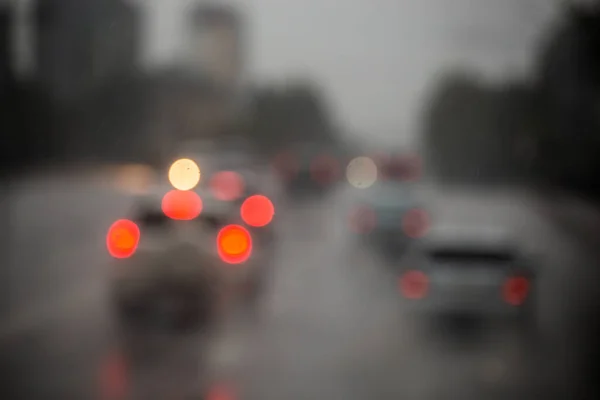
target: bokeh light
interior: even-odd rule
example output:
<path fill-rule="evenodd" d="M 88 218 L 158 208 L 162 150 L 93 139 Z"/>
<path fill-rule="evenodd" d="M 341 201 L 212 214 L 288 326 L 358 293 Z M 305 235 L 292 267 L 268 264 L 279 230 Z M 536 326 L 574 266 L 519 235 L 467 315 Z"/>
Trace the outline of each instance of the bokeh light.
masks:
<path fill-rule="evenodd" d="M 241 217 L 246 224 L 255 227 L 262 227 L 267 225 L 272 221 L 275 211 L 274 206 L 270 199 L 263 195 L 254 195 L 247 198 L 243 203 L 240 210 Z"/>
<path fill-rule="evenodd" d="M 134 254 L 138 245 L 140 237 L 140 231 L 137 225 L 132 221 L 124 219 L 121 219 L 112 224 L 108 231 L 106 239 L 107 248 L 110 255 L 115 258 L 128 258 Z"/>
<path fill-rule="evenodd" d="M 197 217 L 201 213 L 203 206 L 202 200 L 197 193 L 190 191 L 171 190 L 163 196 L 161 207 L 165 215 L 170 218 L 176 220 L 191 220 Z"/>
<path fill-rule="evenodd" d="M 201 172 L 197 164 L 193 160 L 187 159 L 179 159 L 172 164 L 169 170 L 168 176 L 170 182 L 175 189 L 182 190 L 191 190 L 200 182 L 201 176 Z"/>
<path fill-rule="evenodd" d="M 376 163 L 371 158 L 362 156 L 353 159 L 348 165 L 346 171 L 347 181 L 353 186 L 360 189 L 365 189 L 373 185 L 377 181 L 378 173 L 378 169 Z"/>
<path fill-rule="evenodd" d="M 217 237 L 217 247 L 218 253 L 222 260 L 230 264 L 239 264 L 244 262 L 250 257 L 252 250 L 252 239 L 249 232 L 243 227 L 239 225 L 228 225 L 221 229 Z"/>
<path fill-rule="evenodd" d="M 241 197 L 245 188 L 245 183 L 243 177 L 238 173 L 231 171 L 222 171 L 213 175 L 210 181 L 210 188 L 214 196 L 218 199 L 224 201 L 232 201 Z"/>

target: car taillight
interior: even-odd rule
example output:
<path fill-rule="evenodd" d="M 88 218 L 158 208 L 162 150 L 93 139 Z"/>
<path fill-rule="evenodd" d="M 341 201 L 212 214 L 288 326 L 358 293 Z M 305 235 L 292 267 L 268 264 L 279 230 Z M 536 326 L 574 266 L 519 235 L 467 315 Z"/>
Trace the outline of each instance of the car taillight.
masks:
<path fill-rule="evenodd" d="M 103 395 L 102 398 L 107 399 L 121 399 L 127 397 L 129 386 L 129 381 L 128 377 L 129 373 L 127 361 L 121 354 L 114 354 L 116 355 L 111 355 L 101 367 L 100 372 L 100 381 Z"/>
<path fill-rule="evenodd" d="M 140 239 L 140 231 L 137 225 L 133 222 L 129 220 L 121 219 L 112 224 L 108 231 L 106 241 L 108 252 L 112 257 L 121 259 L 130 257 L 135 253 Z"/>
<path fill-rule="evenodd" d="M 310 167 L 312 179 L 319 184 L 324 185 L 331 183 L 338 177 L 339 167 L 335 159 L 326 155 L 322 155 L 315 158 L 311 163 Z"/>
<path fill-rule="evenodd" d="M 413 238 L 420 238 L 424 236 L 427 232 L 429 228 L 430 223 L 428 214 L 424 210 L 418 209 L 411 209 L 404 214 L 402 221 L 402 228 L 404 232 L 408 237 Z"/>
<path fill-rule="evenodd" d="M 366 206 L 360 206 L 354 210 L 350 216 L 350 224 L 351 228 L 354 232 L 363 234 L 368 233 L 374 229 L 376 224 L 376 216 L 374 211 L 370 208 Z"/>
<path fill-rule="evenodd" d="M 530 283 L 528 279 L 524 277 L 509 277 L 506 281 L 502 288 L 502 296 L 505 302 L 511 305 L 518 306 L 524 303 L 529 293 L 530 287 Z"/>
<path fill-rule="evenodd" d="M 243 227 L 239 225 L 229 225 L 222 228 L 218 234 L 217 239 L 217 245 L 218 253 L 222 260 L 230 264 L 239 264 L 245 262 L 250 257 L 252 250 L 252 239 L 249 232 Z"/>
<path fill-rule="evenodd" d="M 420 299 L 424 298 L 427 294 L 429 286 L 429 281 L 427 275 L 421 271 L 414 270 L 406 272 L 401 278 L 400 281 L 400 288 L 401 294 L 405 297 L 409 299 Z"/>
<path fill-rule="evenodd" d="M 254 227 L 263 227 L 267 225 L 272 221 L 275 211 L 274 206 L 270 199 L 263 195 L 253 195 L 246 199 L 241 206 L 240 211 L 242 220 L 248 225 Z"/>
<path fill-rule="evenodd" d="M 201 213 L 203 206 L 202 200 L 197 193 L 190 191 L 171 190 L 163 196 L 161 207 L 165 215 L 170 218 L 176 220 L 191 220 L 197 217 Z"/>
<path fill-rule="evenodd" d="M 213 175 L 210 181 L 210 187 L 212 192 L 217 199 L 225 201 L 232 201 L 241 197 L 245 188 L 245 182 L 241 175 L 232 171 L 222 171 Z"/>

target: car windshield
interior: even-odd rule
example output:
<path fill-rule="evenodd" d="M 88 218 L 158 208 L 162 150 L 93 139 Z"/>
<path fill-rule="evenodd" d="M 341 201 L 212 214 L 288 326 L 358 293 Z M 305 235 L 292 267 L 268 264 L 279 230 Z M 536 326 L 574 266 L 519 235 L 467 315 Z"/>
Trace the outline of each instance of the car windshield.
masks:
<path fill-rule="evenodd" d="M 376 183 L 364 191 L 363 198 L 372 205 L 378 207 L 384 207 L 388 208 L 393 207 L 400 207 L 405 205 L 409 201 L 411 194 L 409 189 L 406 184 L 392 181 L 383 181 Z"/>
<path fill-rule="evenodd" d="M 0 400 L 174 399 L 327 400 L 510 400 L 600 399 L 600 129 L 600 0 L 0 0 L 0 210 L 3 217 L 0 271 L 0 354 L 3 382 L 13 386 Z M 492 258 L 505 239 L 481 232 L 489 227 L 509 231 L 520 265 L 509 268 L 444 268 L 432 272 L 424 248 L 441 225 L 448 225 L 449 251 L 435 253 L 442 259 Z M 477 255 L 484 245 L 492 255 Z M 463 235 L 461 227 L 477 228 Z"/>

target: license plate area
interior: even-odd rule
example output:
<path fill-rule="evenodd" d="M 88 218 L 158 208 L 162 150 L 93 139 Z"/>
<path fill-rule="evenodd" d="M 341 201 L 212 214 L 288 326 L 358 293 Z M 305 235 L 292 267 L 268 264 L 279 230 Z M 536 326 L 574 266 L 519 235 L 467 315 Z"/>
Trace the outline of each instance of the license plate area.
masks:
<path fill-rule="evenodd" d="M 470 268 L 468 269 L 441 269 L 432 273 L 432 277 L 433 283 L 441 288 L 446 292 L 459 294 L 476 293 L 482 293 L 489 292 L 490 289 L 499 287 L 503 279 L 503 273 L 501 272 L 486 268 Z"/>

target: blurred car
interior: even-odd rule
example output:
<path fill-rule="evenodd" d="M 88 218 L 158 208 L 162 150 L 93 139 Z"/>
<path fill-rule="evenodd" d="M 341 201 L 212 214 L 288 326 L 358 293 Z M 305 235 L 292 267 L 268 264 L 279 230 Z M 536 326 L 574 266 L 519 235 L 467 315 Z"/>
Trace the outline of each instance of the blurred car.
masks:
<path fill-rule="evenodd" d="M 296 192 L 301 191 L 313 193 L 318 192 L 322 193 L 329 190 L 339 181 L 341 174 L 341 170 L 343 163 L 338 152 L 329 146 L 314 142 L 297 143 L 287 150 L 281 151 L 275 159 L 274 164 L 275 171 L 289 192 Z"/>
<path fill-rule="evenodd" d="M 117 221 L 109 230 L 107 237 L 107 248 L 114 259 L 111 268 L 111 295 L 115 313 L 121 326 L 127 328 L 138 323 L 156 323 L 171 328 L 190 328 L 206 326 L 217 314 L 224 300 L 233 295 L 253 300 L 256 296 L 270 262 L 267 246 L 262 246 L 257 234 L 235 222 L 234 203 L 220 201 L 214 198 L 208 190 L 186 191 L 169 191 L 164 195 L 165 189 L 160 187 L 137 203 L 132 219 Z"/>
<path fill-rule="evenodd" d="M 265 176 L 267 168 L 262 165 L 267 164 L 243 145 L 238 143 L 232 144 L 218 144 L 213 141 L 202 140 L 184 142 L 180 144 L 177 151 L 171 158 L 171 162 L 164 171 L 163 176 L 165 180 L 169 169 L 175 160 L 189 159 L 195 162 L 201 173 L 198 187 L 210 189 L 217 198 L 224 201 L 232 201 L 240 203 L 244 198 L 254 194 L 270 194 L 270 188 L 265 185 Z"/>
<path fill-rule="evenodd" d="M 422 237 L 426 234 L 429 227 L 429 215 L 420 205 L 411 190 L 411 186 L 405 183 L 387 180 L 377 182 L 368 188 L 358 190 L 356 204 L 351 208 L 350 219 L 351 229 L 361 237 L 382 250 L 389 255 L 398 255 L 403 253 L 413 241 Z"/>
<path fill-rule="evenodd" d="M 430 232 L 418 245 L 404 263 L 405 267 L 401 273 L 400 284 L 401 294 L 407 299 L 412 301 L 413 310 L 426 316 L 443 315 L 465 315 L 496 318 L 500 320 L 510 320 L 530 332 L 534 332 L 536 325 L 536 265 L 533 257 L 524 253 L 514 239 L 504 230 L 462 229 L 453 228 Z"/>

